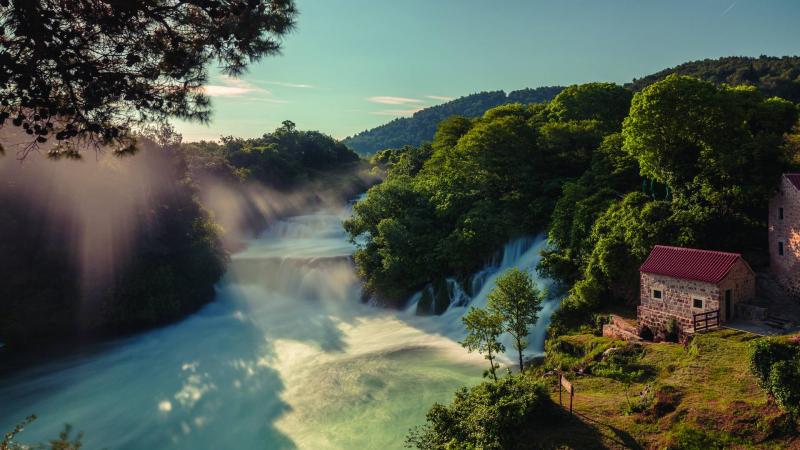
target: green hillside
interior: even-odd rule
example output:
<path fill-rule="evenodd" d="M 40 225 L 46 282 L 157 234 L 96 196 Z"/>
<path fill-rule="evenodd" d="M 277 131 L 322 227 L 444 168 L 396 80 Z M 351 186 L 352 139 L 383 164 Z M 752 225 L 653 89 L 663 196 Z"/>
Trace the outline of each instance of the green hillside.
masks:
<path fill-rule="evenodd" d="M 398 148 L 408 145 L 417 145 L 433 139 L 438 123 L 444 119 L 453 115 L 459 115 L 467 117 L 480 117 L 487 110 L 503 104 L 520 102 L 524 104 L 550 102 L 564 87 L 547 87 L 531 88 L 510 92 L 507 96 L 504 91 L 481 92 L 465 96 L 449 102 L 418 111 L 412 117 L 395 119 L 388 123 L 372 129 L 364 131 L 341 141 L 350 148 L 363 155 L 369 155 L 388 148 Z"/>
<path fill-rule="evenodd" d="M 768 97 L 777 96 L 796 103 L 800 102 L 800 57 L 796 56 L 775 57 L 763 55 L 757 58 L 736 56 L 687 62 L 674 67 L 666 69 L 639 79 L 635 79 L 625 87 L 638 91 L 649 85 L 661 80 L 674 73 L 694 77 L 720 85 L 724 83 L 735 85 L 751 85 L 756 87 Z"/>

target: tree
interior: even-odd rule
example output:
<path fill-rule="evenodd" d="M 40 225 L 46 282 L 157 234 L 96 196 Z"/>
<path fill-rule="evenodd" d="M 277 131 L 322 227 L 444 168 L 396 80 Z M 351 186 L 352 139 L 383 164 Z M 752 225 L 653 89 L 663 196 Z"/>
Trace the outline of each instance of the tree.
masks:
<path fill-rule="evenodd" d="M 0 443 L 0 450 L 21 450 L 25 449 L 48 450 L 79 450 L 83 445 L 82 441 L 83 435 L 81 431 L 74 439 L 70 437 L 73 428 L 67 424 L 62 432 L 60 432 L 58 438 L 49 440 L 48 444 L 28 445 L 15 442 L 15 437 L 20 433 L 38 417 L 35 415 L 31 415 L 16 425 L 12 431 L 5 433 L 3 440 Z"/>
<path fill-rule="evenodd" d="M 712 84 L 691 77 L 672 75 L 635 94 L 629 114 L 623 125 L 624 149 L 638 161 L 643 176 L 669 186 L 677 197 L 689 197 L 694 194 L 706 198 L 723 210 L 756 205 L 761 209 L 772 194 L 789 161 L 783 143 L 783 135 L 791 131 L 798 118 L 798 111 L 792 103 L 778 98 L 767 99 L 752 87 L 718 88 Z"/>
<path fill-rule="evenodd" d="M 526 338 L 529 333 L 528 328 L 536 323 L 538 319 L 538 314 L 542 308 L 541 303 L 543 299 L 542 293 L 533 281 L 528 273 L 523 272 L 516 268 L 512 268 L 504 273 L 497 279 L 495 287 L 488 297 L 488 304 L 489 310 L 503 318 L 503 325 L 505 329 L 514 339 L 514 347 L 518 352 L 520 372 L 524 370 L 522 351 L 527 348 L 528 343 Z"/>
<path fill-rule="evenodd" d="M 207 122 L 210 113 L 209 100 L 201 88 L 207 79 L 207 67 L 217 60 L 226 76 L 242 74 L 248 63 L 280 51 L 279 38 L 293 28 L 296 11 L 293 0 L 147 0 L 125 1 L 95 0 L 72 1 L 54 0 L 2 0 L 0 8 L 0 126 L 9 119 L 31 136 L 31 142 L 18 156 L 23 157 L 53 136 L 59 144 L 51 152 L 51 156 L 67 155 L 80 156 L 75 139 L 97 145 L 118 145 L 117 152 L 134 151 L 130 130 L 132 126 L 165 121 L 170 117 Z"/>
<path fill-rule="evenodd" d="M 478 352 L 485 355 L 490 364 L 489 373 L 496 382 L 497 380 L 496 370 L 500 366 L 494 363 L 497 353 L 505 351 L 505 347 L 497 340 L 503 331 L 503 319 L 501 315 L 495 312 L 480 308 L 471 307 L 467 314 L 461 318 L 467 330 L 467 335 L 460 344 L 470 352 Z"/>
<path fill-rule="evenodd" d="M 537 434 L 560 416 L 556 412 L 556 406 L 549 397 L 548 391 L 544 383 L 527 376 L 514 375 L 503 379 L 498 382 L 485 382 L 469 389 L 463 388 L 456 392 L 452 404 L 435 404 L 426 415 L 426 424 L 411 430 L 406 439 L 406 447 L 414 447 L 425 450 L 454 449 L 485 449 L 538 448 Z"/>
<path fill-rule="evenodd" d="M 603 124 L 604 128 L 612 130 L 618 130 L 623 120 L 628 114 L 632 96 L 631 91 L 613 83 L 602 83 L 596 82 L 570 86 L 558 94 L 549 105 L 548 109 L 559 121 L 571 121 L 596 120 Z"/>

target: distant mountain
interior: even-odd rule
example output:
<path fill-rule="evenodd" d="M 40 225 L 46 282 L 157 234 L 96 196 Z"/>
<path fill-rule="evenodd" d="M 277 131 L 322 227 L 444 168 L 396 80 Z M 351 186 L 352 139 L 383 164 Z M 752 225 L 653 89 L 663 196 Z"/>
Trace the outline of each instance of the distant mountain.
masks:
<path fill-rule="evenodd" d="M 342 141 L 347 146 L 362 155 L 368 155 L 387 148 L 400 148 L 406 145 L 418 145 L 424 141 L 432 141 L 438 122 L 452 115 L 471 117 L 481 116 L 486 110 L 503 104 L 517 102 L 526 103 L 549 102 L 564 88 L 554 86 L 520 90 L 506 94 L 502 91 L 483 92 L 470 95 L 439 105 L 421 110 L 408 118 L 399 118 L 380 126 L 357 134 Z M 767 96 L 777 96 L 800 104 L 800 56 L 769 57 L 763 55 L 759 57 L 726 57 L 688 62 L 632 81 L 624 86 L 636 92 L 674 73 L 692 76 L 717 84 L 744 85 L 754 85 Z"/>
<path fill-rule="evenodd" d="M 398 148 L 408 145 L 418 145 L 425 141 L 432 141 L 438 123 L 442 120 L 453 115 L 461 115 L 467 117 L 479 117 L 487 110 L 503 104 L 520 102 L 525 104 L 529 103 L 550 102 L 564 87 L 555 86 L 520 90 L 511 92 L 507 96 L 504 91 L 482 92 L 466 96 L 416 112 L 412 117 L 395 119 L 390 122 L 372 129 L 364 131 L 341 141 L 348 147 L 363 155 L 369 155 L 386 148 Z"/>
<path fill-rule="evenodd" d="M 656 73 L 639 79 L 635 79 L 625 86 L 631 89 L 637 91 L 674 73 L 696 77 L 716 84 L 745 85 L 754 85 L 767 96 L 777 96 L 796 103 L 800 103 L 800 57 L 796 56 L 772 57 L 763 55 L 757 58 L 751 57 L 726 57 L 715 59 L 707 59 L 689 62 Z"/>

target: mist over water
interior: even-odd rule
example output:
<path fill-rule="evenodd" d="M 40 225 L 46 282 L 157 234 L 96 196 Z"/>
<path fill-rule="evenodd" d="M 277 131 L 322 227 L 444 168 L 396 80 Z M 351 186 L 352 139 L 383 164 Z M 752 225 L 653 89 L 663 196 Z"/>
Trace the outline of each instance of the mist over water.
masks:
<path fill-rule="evenodd" d="M 466 353 L 457 342 L 464 334 L 459 320 L 469 302 L 482 307 L 493 280 L 504 269 L 514 265 L 530 271 L 536 264 L 543 239 L 520 239 L 508 244 L 500 258 L 473 278 L 475 298 L 459 297 L 443 316 L 416 316 L 413 312 L 384 309 L 361 303 L 360 285 L 351 260 L 353 248 L 347 241 L 340 223 L 350 211 L 344 207 L 278 221 L 233 257 L 227 274 L 218 287 L 217 299 L 199 312 L 177 324 L 97 347 L 93 352 L 68 357 L 0 379 L 0 430 L 9 430 L 29 413 L 40 417 L 19 436 L 23 442 L 38 442 L 56 436 L 66 422 L 85 432 L 85 448 L 133 449 L 154 448 L 218 449 L 223 448 L 302 449 L 399 448 L 408 429 L 423 422 L 425 412 L 435 402 L 449 401 L 455 388 L 480 382 L 486 360 Z M 540 350 L 545 320 L 534 330 L 532 354 Z M 556 302 L 549 302 L 543 313 L 547 318 Z"/>

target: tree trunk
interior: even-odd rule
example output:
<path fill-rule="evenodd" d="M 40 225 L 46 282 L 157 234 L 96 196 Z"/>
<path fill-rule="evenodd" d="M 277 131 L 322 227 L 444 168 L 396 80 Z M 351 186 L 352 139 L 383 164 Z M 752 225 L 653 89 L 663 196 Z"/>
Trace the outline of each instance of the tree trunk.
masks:
<path fill-rule="evenodd" d="M 490 363 L 490 372 L 495 382 L 497 381 L 497 377 L 495 371 L 495 367 L 493 357 L 490 349 L 488 353 L 488 359 Z"/>
<path fill-rule="evenodd" d="M 520 373 L 524 372 L 523 356 L 522 351 L 522 344 L 521 340 L 518 338 L 516 339 L 517 343 L 517 346 L 519 359 L 519 363 Z"/>

